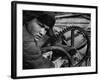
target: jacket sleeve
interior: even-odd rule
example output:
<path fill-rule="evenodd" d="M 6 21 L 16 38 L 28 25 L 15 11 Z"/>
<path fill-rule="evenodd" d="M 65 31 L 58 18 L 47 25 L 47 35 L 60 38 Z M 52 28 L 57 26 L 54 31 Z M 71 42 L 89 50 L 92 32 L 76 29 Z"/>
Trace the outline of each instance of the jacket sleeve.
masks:
<path fill-rule="evenodd" d="M 41 53 L 40 48 L 36 46 L 36 45 L 34 41 L 24 41 L 23 44 L 23 69 L 30 69 L 43 68 L 49 68 L 54 67 L 53 63 L 47 59 L 42 56 Z"/>

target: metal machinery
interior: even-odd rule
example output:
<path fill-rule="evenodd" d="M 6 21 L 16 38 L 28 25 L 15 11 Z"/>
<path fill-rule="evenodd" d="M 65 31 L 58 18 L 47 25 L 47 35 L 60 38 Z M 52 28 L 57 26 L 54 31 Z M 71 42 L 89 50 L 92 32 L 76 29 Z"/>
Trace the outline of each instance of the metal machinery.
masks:
<path fill-rule="evenodd" d="M 52 61 L 55 65 L 55 67 L 75 67 L 84 66 L 88 66 L 92 65 L 89 63 L 91 63 L 90 56 L 90 40 L 88 34 L 88 32 L 82 28 L 81 28 L 78 26 L 66 26 L 66 28 L 65 28 L 61 31 L 56 34 L 55 34 L 49 38 L 45 44 L 45 46 L 41 48 L 41 50 L 44 56 L 44 52 L 46 54 L 51 51 L 52 52 L 51 56 L 49 53 L 49 56 L 47 58 Z M 66 35 L 69 34 L 70 32 L 70 37 L 66 38 L 65 34 Z M 80 38 L 77 37 L 80 36 Z M 78 40 L 79 40 L 78 42 L 77 40 Z M 76 40 L 77 42 L 76 44 Z"/>

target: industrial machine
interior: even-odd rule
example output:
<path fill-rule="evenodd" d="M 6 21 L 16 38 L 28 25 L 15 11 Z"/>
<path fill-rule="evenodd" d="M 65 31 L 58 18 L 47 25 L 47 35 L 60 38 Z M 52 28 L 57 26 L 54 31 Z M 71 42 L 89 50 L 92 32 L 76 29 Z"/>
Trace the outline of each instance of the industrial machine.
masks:
<path fill-rule="evenodd" d="M 53 62 L 55 66 L 55 68 L 62 67 L 74 67 L 85 66 L 89 66 L 91 65 L 91 61 L 90 46 L 90 42 L 89 33 L 85 30 L 82 28 L 78 26 L 66 26 L 66 28 L 64 28 L 61 32 L 60 30 L 57 34 L 53 33 L 55 34 L 49 38 L 45 44 L 45 46 L 41 48 L 41 50 L 43 54 L 43 56 L 44 56 Z"/>

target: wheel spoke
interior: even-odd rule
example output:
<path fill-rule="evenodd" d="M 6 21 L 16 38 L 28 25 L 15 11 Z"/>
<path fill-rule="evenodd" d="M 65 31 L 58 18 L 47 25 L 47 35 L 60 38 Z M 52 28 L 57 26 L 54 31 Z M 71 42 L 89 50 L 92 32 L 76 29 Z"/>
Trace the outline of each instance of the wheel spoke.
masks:
<path fill-rule="evenodd" d="M 71 46 L 74 47 L 74 29 L 72 29 L 71 32 Z"/>

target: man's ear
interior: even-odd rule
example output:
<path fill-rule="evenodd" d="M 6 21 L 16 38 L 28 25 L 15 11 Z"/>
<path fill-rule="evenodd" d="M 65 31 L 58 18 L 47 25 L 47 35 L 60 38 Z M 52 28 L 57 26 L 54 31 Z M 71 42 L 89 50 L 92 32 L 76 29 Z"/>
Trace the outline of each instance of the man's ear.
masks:
<path fill-rule="evenodd" d="M 47 32 L 47 34 L 50 38 L 51 37 L 54 35 L 53 29 L 50 28 Z"/>

